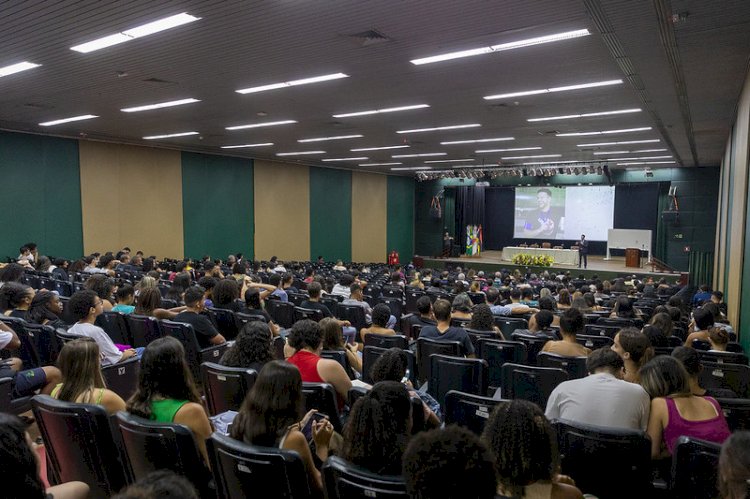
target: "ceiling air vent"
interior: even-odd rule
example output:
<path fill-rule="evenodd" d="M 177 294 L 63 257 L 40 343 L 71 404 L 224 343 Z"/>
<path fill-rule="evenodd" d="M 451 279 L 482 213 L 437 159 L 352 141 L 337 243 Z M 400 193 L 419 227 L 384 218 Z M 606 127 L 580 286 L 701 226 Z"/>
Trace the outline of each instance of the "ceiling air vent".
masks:
<path fill-rule="evenodd" d="M 144 79 L 143 82 L 160 85 L 175 85 L 178 83 L 153 77 L 152 78 Z"/>
<path fill-rule="evenodd" d="M 380 32 L 374 29 L 348 35 L 348 38 L 358 45 L 364 47 L 387 42 L 392 41 L 392 39 Z"/>
<path fill-rule="evenodd" d="M 540 130 L 537 131 L 538 134 L 543 136 L 547 135 L 547 136 L 551 135 L 555 135 L 560 132 L 557 130 L 548 130 L 546 131 Z"/>

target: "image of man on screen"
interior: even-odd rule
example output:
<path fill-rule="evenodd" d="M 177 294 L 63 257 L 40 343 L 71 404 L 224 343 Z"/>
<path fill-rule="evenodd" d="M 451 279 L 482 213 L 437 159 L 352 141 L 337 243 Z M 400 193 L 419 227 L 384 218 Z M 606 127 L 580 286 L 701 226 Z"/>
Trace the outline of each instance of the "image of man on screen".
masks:
<path fill-rule="evenodd" d="M 578 243 L 579 251 L 579 261 L 578 268 L 580 268 L 582 262 L 584 270 L 587 266 L 588 242 L 585 238 L 586 237 L 583 233 Z"/>
<path fill-rule="evenodd" d="M 554 237 L 560 228 L 562 214 L 561 209 L 552 207 L 552 194 L 550 189 L 542 188 L 537 191 L 537 201 L 538 209 L 535 213 L 525 225 L 523 231 L 523 236 L 528 237 Z"/>

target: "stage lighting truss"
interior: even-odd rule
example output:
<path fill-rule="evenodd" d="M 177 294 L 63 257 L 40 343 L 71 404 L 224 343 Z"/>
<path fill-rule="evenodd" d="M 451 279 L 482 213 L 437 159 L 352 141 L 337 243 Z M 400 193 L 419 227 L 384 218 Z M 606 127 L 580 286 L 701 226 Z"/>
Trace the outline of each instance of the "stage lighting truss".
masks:
<path fill-rule="evenodd" d="M 419 181 L 426 181 L 440 179 L 492 179 L 500 177 L 550 177 L 556 175 L 605 175 L 607 168 L 607 162 L 565 161 L 565 162 L 523 165 L 510 165 L 484 166 L 477 168 L 462 168 L 422 171 L 415 173 L 415 178 Z"/>

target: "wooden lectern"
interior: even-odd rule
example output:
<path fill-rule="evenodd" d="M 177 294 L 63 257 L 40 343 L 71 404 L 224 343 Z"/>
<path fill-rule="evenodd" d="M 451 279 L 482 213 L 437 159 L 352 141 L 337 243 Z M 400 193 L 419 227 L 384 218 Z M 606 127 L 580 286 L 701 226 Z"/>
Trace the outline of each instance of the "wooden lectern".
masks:
<path fill-rule="evenodd" d="M 640 268 L 641 253 L 640 249 L 636 248 L 627 248 L 625 251 L 625 266 L 627 267 Z"/>

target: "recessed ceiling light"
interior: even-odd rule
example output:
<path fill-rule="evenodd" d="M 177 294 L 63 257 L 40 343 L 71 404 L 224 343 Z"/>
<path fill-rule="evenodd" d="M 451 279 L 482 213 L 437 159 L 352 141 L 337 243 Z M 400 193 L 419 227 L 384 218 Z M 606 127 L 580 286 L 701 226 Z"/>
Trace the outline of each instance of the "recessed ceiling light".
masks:
<path fill-rule="evenodd" d="M 652 156 L 634 157 L 612 158 L 605 158 L 605 160 L 622 161 L 627 161 L 632 160 L 639 161 L 637 160 L 660 159 L 667 159 L 672 158 L 672 155 L 662 155 L 660 156 Z"/>
<path fill-rule="evenodd" d="M 376 114 L 385 113 L 404 111 L 418 109 L 429 108 L 430 106 L 426 104 L 420 104 L 416 105 L 412 105 L 379 109 L 373 110 L 339 114 L 334 114 L 333 117 L 338 118 L 352 117 Z"/>
<path fill-rule="evenodd" d="M 578 136 L 603 135 L 609 134 L 628 133 L 634 132 L 647 131 L 652 129 L 652 127 L 640 127 L 638 128 L 623 129 L 602 131 L 584 132 L 560 133 L 555 134 L 557 137 Z"/>
<path fill-rule="evenodd" d="M 647 161 L 645 162 L 632 162 L 616 163 L 616 165 L 621 166 L 638 165 L 659 164 L 675 164 L 675 161 Z"/>
<path fill-rule="evenodd" d="M 361 138 L 364 136 L 360 134 L 354 134 L 350 135 L 346 135 L 326 137 L 322 137 L 305 139 L 300 139 L 296 141 L 300 143 L 316 142 L 333 140 L 337 140 L 357 138 Z"/>
<path fill-rule="evenodd" d="M 200 100 L 192 98 L 171 101 L 153 104 L 134 107 L 124 108 L 121 109 L 122 112 L 135 112 L 151 110 L 163 108 L 183 105 L 193 103 L 200 102 Z"/>
<path fill-rule="evenodd" d="M 327 152 L 325 151 L 320 150 L 317 150 L 313 151 L 305 151 L 291 152 L 277 153 L 276 156 L 290 156 L 307 155 L 311 155 L 324 154 Z"/>
<path fill-rule="evenodd" d="M 428 153 L 414 154 L 392 155 L 392 158 L 405 158 L 424 157 L 428 157 L 443 156 L 447 155 L 447 153 L 441 152 L 437 153 Z"/>
<path fill-rule="evenodd" d="M 436 131 L 458 129 L 470 128 L 481 127 L 481 124 L 463 124 L 461 125 L 454 125 L 437 127 L 427 128 L 413 129 L 397 131 L 396 133 L 403 134 L 410 133 L 414 133 Z"/>
<path fill-rule="evenodd" d="M 424 167 L 402 167 L 392 168 L 389 170 L 394 171 L 406 171 L 423 170 L 427 170 L 431 169 L 430 167 L 426 167 L 422 166 Z"/>
<path fill-rule="evenodd" d="M 592 147 L 601 146 L 620 145 L 624 145 L 646 143 L 655 143 L 660 142 L 660 139 L 647 139 L 645 140 L 622 141 L 612 142 L 591 143 L 583 144 L 578 144 L 577 147 Z"/>
<path fill-rule="evenodd" d="M 110 35 L 78 45 L 72 47 L 69 49 L 82 53 L 87 53 L 132 40 L 199 20 L 201 18 L 184 13 L 161 19 L 118 33 Z"/>
<path fill-rule="evenodd" d="M 534 147 L 508 148 L 502 149 L 494 149 L 476 150 L 475 153 L 485 153 L 508 152 L 516 151 L 537 150 L 541 150 L 543 147 L 536 146 Z"/>
<path fill-rule="evenodd" d="M 35 68 L 41 66 L 40 64 L 37 64 L 26 61 L 14 64 L 3 67 L 0 68 L 0 77 L 6 76 L 27 70 Z"/>
<path fill-rule="evenodd" d="M 398 145 L 394 146 L 372 147 L 362 148 L 350 149 L 350 151 L 355 152 L 375 151 L 378 150 L 388 150 L 395 149 L 410 148 L 410 145 Z"/>
<path fill-rule="evenodd" d="M 398 162 L 384 162 L 382 163 L 370 163 L 360 164 L 357 166 L 364 166 L 362 167 L 373 166 L 381 166 L 400 165 L 404 163 Z"/>
<path fill-rule="evenodd" d="M 366 160 L 370 158 L 366 157 L 346 157 L 344 158 L 330 158 L 322 159 L 323 162 L 334 162 L 353 161 Z"/>
<path fill-rule="evenodd" d="M 640 112 L 643 111 L 639 108 L 633 108 L 631 109 L 627 109 L 611 111 L 590 113 L 557 116 L 538 118 L 527 119 L 528 122 L 535 122 L 568 119 L 582 118 L 624 114 Z"/>
<path fill-rule="evenodd" d="M 503 99 L 508 98 L 550 93 L 569 91 L 590 88 L 613 85 L 622 84 L 624 80 L 618 79 L 613 80 L 609 80 L 594 82 L 542 89 L 531 90 L 500 94 L 485 96 L 484 99 L 487 100 Z"/>
<path fill-rule="evenodd" d="M 148 140 L 152 140 L 168 138 L 181 137 L 186 136 L 197 135 L 200 133 L 195 131 L 188 132 L 184 132 L 160 135 L 148 136 L 143 137 L 143 139 Z"/>
<path fill-rule="evenodd" d="M 322 82 L 344 78 L 348 78 L 349 75 L 342 73 L 334 73 L 325 75 L 277 83 L 254 87 L 252 87 L 236 90 L 237 93 L 244 94 L 254 93 L 288 87 Z"/>
<path fill-rule="evenodd" d="M 249 124 L 227 127 L 224 128 L 227 130 L 236 130 L 254 128 L 274 126 L 289 124 L 294 124 L 298 122 L 295 120 L 284 120 L 280 121 L 266 122 L 259 123 Z"/>
<path fill-rule="evenodd" d="M 514 137 L 501 137 L 497 138 L 478 139 L 470 140 L 448 141 L 441 142 L 440 145 L 453 145 L 461 144 L 482 143 L 489 142 L 506 141 L 510 141 L 514 140 Z"/>
<path fill-rule="evenodd" d="M 275 144 L 273 143 L 257 143 L 255 144 L 245 144 L 239 145 L 221 146 L 221 149 L 229 149 L 250 148 L 259 147 L 272 146 Z"/>
<path fill-rule="evenodd" d="M 446 160 L 429 160 L 424 162 L 430 164 L 435 163 L 444 163 L 465 162 L 472 162 L 477 161 L 474 159 L 450 159 Z"/>
<path fill-rule="evenodd" d="M 586 29 L 576 30 L 509 42 L 501 44 L 447 53 L 429 57 L 411 60 L 410 62 L 415 65 L 420 65 L 473 56 L 484 54 L 509 50 L 530 46 L 587 36 L 591 33 Z"/>
<path fill-rule="evenodd" d="M 559 154 L 550 154 L 546 155 L 539 155 L 519 156 L 505 157 L 501 157 L 502 160 L 511 160 L 524 159 L 545 158 L 560 157 L 563 155 Z"/>
<path fill-rule="evenodd" d="M 87 114 L 88 115 L 83 115 L 67 118 L 50 121 L 39 123 L 39 126 L 52 126 L 72 122 L 91 119 L 99 117 L 95 115 Z"/>

